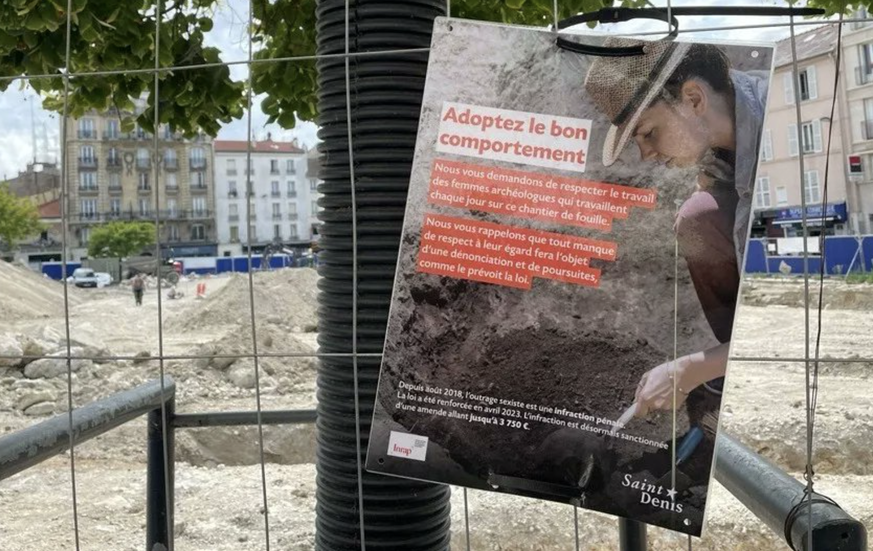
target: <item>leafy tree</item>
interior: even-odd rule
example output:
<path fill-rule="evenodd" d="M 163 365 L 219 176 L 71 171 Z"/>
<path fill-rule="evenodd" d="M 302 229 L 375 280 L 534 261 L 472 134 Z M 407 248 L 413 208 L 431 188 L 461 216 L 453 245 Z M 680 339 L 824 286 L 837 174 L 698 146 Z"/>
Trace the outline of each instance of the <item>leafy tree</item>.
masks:
<path fill-rule="evenodd" d="M 247 83 L 233 81 L 227 67 L 221 64 L 221 51 L 204 45 L 204 34 L 212 29 L 211 15 L 221 0 L 163 0 L 156 16 L 158 0 L 72 0 L 70 47 L 70 68 L 74 73 L 113 70 L 128 71 L 119 75 L 74 77 L 70 82 L 69 113 L 74 118 L 83 116 L 88 110 L 134 112 L 133 98 L 148 94 L 148 108 L 135 119 L 146 131 L 153 132 L 155 98 L 153 93 L 154 45 L 156 18 L 160 18 L 159 63 L 162 67 L 216 64 L 194 70 L 161 71 L 159 118 L 190 138 L 200 130 L 216 136 L 221 124 L 244 116 Z M 0 5 L 0 77 L 54 75 L 59 78 L 32 79 L 29 84 L 45 98 L 44 106 L 62 112 L 64 83 L 60 76 L 64 61 L 67 0 L 1 0 Z M 259 47 L 253 58 L 260 60 L 316 54 L 316 0 L 253 0 L 253 39 Z M 317 72 L 314 60 L 283 63 L 257 63 L 252 65 L 252 92 L 267 96 L 260 106 L 271 122 L 292 129 L 297 120 L 313 120 L 317 114 Z M 543 26 L 553 22 L 553 0 L 452 0 L 452 16 L 481 20 Z M 560 18 L 613 5 L 613 0 L 560 0 Z M 624 6 L 643 6 L 647 0 L 621 0 Z M 122 120 L 123 130 L 130 131 L 135 121 L 129 117 Z M 0 92 L 12 81 L 0 80 Z"/>
<path fill-rule="evenodd" d="M 153 223 L 147 222 L 138 222 L 118 221 L 101 225 L 92 230 L 88 245 L 88 255 L 92 257 L 100 257 L 121 258 L 128 257 L 155 243 L 155 228 Z"/>
<path fill-rule="evenodd" d="M 0 240 L 12 249 L 19 240 L 35 235 L 46 227 L 41 223 L 37 207 L 29 199 L 16 197 L 9 189 L 8 184 L 1 184 L 0 189 Z"/>

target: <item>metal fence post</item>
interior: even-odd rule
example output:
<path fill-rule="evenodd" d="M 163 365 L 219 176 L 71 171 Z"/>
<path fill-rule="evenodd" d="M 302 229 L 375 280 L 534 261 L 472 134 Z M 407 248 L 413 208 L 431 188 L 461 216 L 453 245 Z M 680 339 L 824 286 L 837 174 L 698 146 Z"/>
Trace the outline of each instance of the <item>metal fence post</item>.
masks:
<path fill-rule="evenodd" d="M 619 518 L 620 551 L 646 551 L 647 547 L 647 531 L 646 524 L 635 521 L 625 518 Z"/>
<path fill-rule="evenodd" d="M 171 420 L 174 414 L 175 400 L 171 399 L 166 402 L 163 417 L 161 408 L 150 411 L 148 415 L 147 444 L 147 477 L 146 492 L 147 496 L 146 551 L 171 551 L 173 547 L 174 497 L 174 431 Z M 164 448 L 166 444 L 167 460 L 165 465 L 164 458 Z M 166 428 L 166 442 L 163 436 Z"/>

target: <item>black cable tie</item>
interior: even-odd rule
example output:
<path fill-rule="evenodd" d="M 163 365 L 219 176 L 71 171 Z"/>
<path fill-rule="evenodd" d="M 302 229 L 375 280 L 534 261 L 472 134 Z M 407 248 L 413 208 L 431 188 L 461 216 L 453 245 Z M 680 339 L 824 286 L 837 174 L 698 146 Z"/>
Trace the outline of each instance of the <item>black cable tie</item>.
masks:
<path fill-rule="evenodd" d="M 807 505 L 810 507 L 815 504 L 827 504 L 832 505 L 842 510 L 842 508 L 832 499 L 819 494 L 813 494 L 811 498 L 807 490 L 805 490 L 803 498 L 796 504 L 792 508 L 786 517 L 784 528 L 784 536 L 786 541 L 793 551 L 799 551 L 794 545 L 792 538 L 792 533 L 793 525 L 802 513 L 802 509 Z"/>

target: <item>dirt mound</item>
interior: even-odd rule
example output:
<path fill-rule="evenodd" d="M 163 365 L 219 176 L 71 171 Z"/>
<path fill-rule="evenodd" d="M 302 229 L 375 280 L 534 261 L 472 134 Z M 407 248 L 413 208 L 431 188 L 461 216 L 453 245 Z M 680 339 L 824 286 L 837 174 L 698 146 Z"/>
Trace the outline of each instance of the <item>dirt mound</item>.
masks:
<path fill-rule="evenodd" d="M 291 268 L 267 272 L 258 272 L 253 275 L 254 303 L 258 322 L 268 322 L 282 325 L 292 330 L 301 331 L 313 328 L 317 306 L 317 272 L 308 268 Z M 210 294 L 207 286 L 207 298 L 191 309 L 167 322 L 167 327 L 174 330 L 188 330 L 195 331 L 224 326 L 249 326 L 251 314 L 249 279 L 247 274 L 233 274 L 230 281 L 218 291 Z"/>
<path fill-rule="evenodd" d="M 801 308 L 805 306 L 805 292 L 803 279 L 791 279 L 779 278 L 773 280 L 761 279 L 747 280 L 742 289 L 742 303 L 753 306 L 765 306 L 774 305 Z M 844 310 L 873 310 L 873 285 L 865 283 L 848 283 L 839 280 L 827 279 L 824 284 L 822 306 L 827 309 Z M 809 291 L 810 308 L 817 308 L 819 301 L 819 280 L 814 276 L 810 278 Z"/>
<path fill-rule="evenodd" d="M 64 293 L 63 284 L 52 280 L 34 272 L 27 268 L 0 261 L 0 319 L 9 322 L 58 316 L 64 316 Z M 79 290 L 73 286 L 69 286 L 69 299 L 71 307 L 80 303 Z"/>

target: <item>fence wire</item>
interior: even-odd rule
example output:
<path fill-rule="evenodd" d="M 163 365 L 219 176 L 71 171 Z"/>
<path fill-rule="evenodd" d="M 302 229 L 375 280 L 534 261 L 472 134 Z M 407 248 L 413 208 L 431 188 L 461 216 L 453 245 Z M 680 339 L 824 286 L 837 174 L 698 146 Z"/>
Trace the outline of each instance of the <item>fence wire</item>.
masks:
<path fill-rule="evenodd" d="M 165 67 L 160 64 L 160 33 L 161 17 L 156 17 L 155 42 L 155 64 L 153 69 L 87 71 L 75 73 L 71 71 L 71 26 L 72 0 L 67 0 L 64 64 L 61 74 L 64 85 L 61 127 L 62 245 L 64 261 L 70 256 L 68 224 L 70 218 L 69 159 L 68 145 L 70 85 L 76 78 L 119 75 L 154 74 L 154 97 L 159 98 L 161 75 L 171 71 L 190 71 L 224 66 L 245 65 L 248 69 L 246 99 L 247 146 L 246 193 L 253 191 L 251 167 L 253 149 L 252 126 L 253 113 L 252 66 L 266 63 L 288 63 L 342 58 L 345 64 L 345 85 L 352 219 L 352 349 L 347 353 L 272 353 L 259 351 L 253 272 L 252 233 L 247 230 L 248 290 L 251 330 L 252 354 L 226 354 L 192 355 L 164 354 L 163 310 L 160 276 L 157 283 L 158 331 L 157 356 L 148 359 L 158 361 L 163 396 L 164 389 L 165 361 L 208 358 L 252 358 L 254 365 L 259 461 L 264 520 L 264 541 L 267 551 L 271 549 L 269 505 L 263 432 L 260 369 L 259 361 L 263 358 L 326 358 L 347 357 L 352 359 L 355 400 L 355 418 L 357 442 L 358 501 L 360 520 L 360 548 L 366 550 L 365 517 L 362 477 L 361 423 L 358 384 L 358 358 L 381 358 L 379 353 L 359 353 L 357 347 L 357 327 L 358 313 L 357 278 L 358 254 L 355 188 L 354 136 L 352 130 L 352 115 L 350 62 L 358 58 L 412 54 L 428 52 L 429 48 L 397 49 L 358 53 L 350 51 L 350 0 L 345 0 L 345 51 L 341 54 L 291 56 L 262 59 L 253 59 L 253 2 L 248 1 L 247 60 Z M 805 349 L 803 357 L 781 357 L 731 356 L 731 362 L 780 363 L 801 362 L 805 365 L 807 406 L 807 466 L 806 477 L 810 499 L 813 492 L 813 438 L 822 322 L 821 318 L 823 287 L 819 287 L 818 319 L 815 352 L 811 355 L 809 269 L 807 245 L 804 239 L 804 281 Z M 66 337 L 67 413 L 70 431 L 70 486 L 75 550 L 80 551 L 80 530 L 76 475 L 76 445 L 73 429 L 73 360 L 112 361 L 142 359 L 135 356 L 115 355 L 76 355 L 72 349 L 69 287 L 66 262 L 62 262 L 65 333 Z M 802 113 L 795 27 L 821 25 L 826 21 L 795 21 L 792 16 L 788 22 L 756 25 L 735 25 L 679 29 L 680 34 L 756 29 L 788 28 L 790 32 L 797 126 L 801 129 Z M 162 216 L 160 207 L 160 170 L 156 169 L 154 177 L 155 223 L 157 235 L 156 254 L 159 264 Z M 465 548 L 472 550 L 468 491 L 463 489 Z M 158 134 L 160 102 L 155 101 L 153 156 L 156 166 L 161 158 Z M 804 237 L 809 237 L 806 194 L 801 192 L 802 222 Z M 872 357 L 826 358 L 827 363 L 873 362 Z M 573 507 L 574 549 L 580 550 L 578 508 Z M 0 77 L 0 81 L 58 78 L 59 74 L 38 74 L 25 77 Z M 841 72 L 840 59 L 841 47 L 838 42 L 835 87 L 831 116 L 832 122 L 837 95 L 836 88 Z M 873 18 L 840 18 L 838 25 L 842 37 L 842 25 L 873 22 Z M 804 177 L 804 152 L 801 146 L 798 161 L 801 183 Z M 559 1 L 553 0 L 554 28 L 559 20 Z M 39 359 L 47 356 L 0 356 L 0 359 Z M 169 456 L 165 426 L 163 458 L 166 466 Z M 674 452 L 672 478 L 675 487 L 675 410 L 674 406 Z M 247 224 L 252 220 L 251 201 L 246 200 Z M 678 333 L 674 333 L 674 363 L 678 356 Z M 662 31 L 632 32 L 634 36 L 663 34 Z M 823 204 L 827 200 L 828 174 L 825 170 Z M 827 139 L 829 160 L 833 123 Z M 168 514 L 168 534 L 173 532 L 172 519 Z M 451 0 L 446 0 L 446 11 L 451 17 Z M 673 2 L 667 0 L 668 21 Z M 166 416 L 166 406 L 162 399 L 161 414 Z M 163 0 L 157 0 L 157 12 L 161 11 Z M 689 535 L 687 548 L 692 549 L 692 540 Z M 167 500 L 173 494 L 167 487 Z M 674 383 L 674 405 L 676 397 L 676 387 Z"/>

